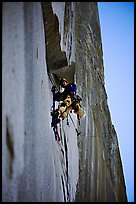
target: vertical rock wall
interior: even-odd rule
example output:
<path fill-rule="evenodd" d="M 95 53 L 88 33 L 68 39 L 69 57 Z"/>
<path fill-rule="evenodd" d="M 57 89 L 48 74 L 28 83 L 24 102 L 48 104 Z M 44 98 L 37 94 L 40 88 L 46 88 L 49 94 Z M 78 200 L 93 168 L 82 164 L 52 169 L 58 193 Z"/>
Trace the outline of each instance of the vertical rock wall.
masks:
<path fill-rule="evenodd" d="M 107 101 L 107 96 L 106 91 L 104 85 L 104 78 L 103 59 L 101 39 L 100 25 L 98 16 L 97 3 L 93 2 L 92 3 L 88 2 L 77 2 L 75 5 L 75 37 L 76 41 L 75 46 L 75 61 L 76 79 L 78 87 L 79 92 L 83 99 L 83 105 L 86 109 L 86 116 L 82 122 L 81 125 L 82 134 L 78 141 L 79 147 L 79 168 L 80 172 L 76 201 L 80 201 L 111 202 L 109 201 L 118 202 L 124 202 L 127 200 L 126 196 L 126 192 L 119 149 L 118 144 L 117 136 L 114 127 L 112 123 L 108 106 Z"/>
<path fill-rule="evenodd" d="M 49 79 L 47 71 L 45 37 L 43 15 L 41 3 L 37 2 L 17 3 L 7 2 L 3 4 L 3 32 L 2 75 L 2 141 L 2 196 L 3 202 L 62 202 L 73 201 L 75 197 L 76 187 L 78 176 L 78 151 L 76 134 L 71 121 L 69 121 L 69 126 L 67 126 L 66 121 L 60 123 L 58 127 L 60 135 L 62 139 L 60 143 L 56 141 L 51 126 L 51 117 L 50 113 L 52 104 L 52 97 L 51 88 L 52 84 Z"/>
<path fill-rule="evenodd" d="M 25 89 L 24 85 L 25 83 L 25 62 L 24 57 L 25 53 L 24 32 L 23 7 L 22 3 L 18 4 L 14 3 L 8 4 L 10 3 L 4 3 L 2 13 L 3 11 L 2 36 L 2 195 L 4 201 L 12 201 L 16 200 L 17 196 L 17 191 L 18 185 L 17 180 L 18 176 L 22 174 L 24 162 L 23 148 L 24 144 L 24 115 L 25 107 L 24 109 Z"/>
<path fill-rule="evenodd" d="M 3 2 L 2 45 L 2 152 L 2 198 L 3 202 L 51 202 L 96 201 L 126 201 L 126 195 L 116 133 L 111 121 L 109 110 L 107 104 L 107 97 L 104 85 L 104 78 L 102 48 L 101 43 L 100 28 L 96 3 L 68 2 Z M 51 119 L 50 112 L 52 104 L 52 98 L 51 87 L 53 84 L 58 85 L 58 77 L 64 77 L 71 81 L 76 81 L 78 86 L 78 93 L 83 99 L 82 104 L 85 108 L 86 112 L 86 117 L 82 120 L 79 128 L 82 133 L 78 138 L 74 126 L 70 118 L 68 127 L 66 119 L 58 125 L 61 142 L 56 142 L 51 126 Z M 76 126 L 76 114 L 71 114 Z"/>

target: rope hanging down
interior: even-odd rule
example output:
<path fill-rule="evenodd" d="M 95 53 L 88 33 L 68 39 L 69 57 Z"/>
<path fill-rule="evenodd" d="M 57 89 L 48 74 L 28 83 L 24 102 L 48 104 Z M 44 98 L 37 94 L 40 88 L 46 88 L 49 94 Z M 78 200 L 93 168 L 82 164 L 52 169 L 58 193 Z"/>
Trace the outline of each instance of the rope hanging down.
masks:
<path fill-rule="evenodd" d="M 77 136 L 78 136 L 82 133 L 78 131 L 77 127 L 76 127 L 72 117 L 69 112 L 68 115 L 69 115 L 72 122 L 74 126 L 76 133 L 77 131 Z"/>
<path fill-rule="evenodd" d="M 50 75 L 49 74 L 49 78 L 52 85 L 53 85 L 51 90 L 53 94 L 53 103 L 51 115 L 52 117 L 51 127 L 53 127 L 54 134 L 57 141 L 60 141 L 60 136 L 59 136 L 57 124 L 60 123 L 60 119 L 64 120 L 67 116 L 67 125 L 68 123 L 68 116 L 69 116 L 74 126 L 76 132 L 78 137 L 81 133 L 82 132 L 79 132 L 69 112 L 72 112 L 73 109 L 75 114 L 76 112 L 79 125 L 80 125 L 80 118 L 83 117 L 84 113 L 80 104 L 81 99 L 82 100 L 80 96 L 76 95 L 76 85 L 71 83 L 69 83 L 65 80 L 63 79 L 61 83 L 60 81 L 60 85 L 65 88 L 63 92 L 61 93 L 55 85 L 56 84 L 52 76 Z M 60 104 L 59 104 L 58 108 L 55 108 L 55 101 L 59 102 L 64 99 L 64 101 Z M 59 88 L 60 90 L 60 87 Z"/>

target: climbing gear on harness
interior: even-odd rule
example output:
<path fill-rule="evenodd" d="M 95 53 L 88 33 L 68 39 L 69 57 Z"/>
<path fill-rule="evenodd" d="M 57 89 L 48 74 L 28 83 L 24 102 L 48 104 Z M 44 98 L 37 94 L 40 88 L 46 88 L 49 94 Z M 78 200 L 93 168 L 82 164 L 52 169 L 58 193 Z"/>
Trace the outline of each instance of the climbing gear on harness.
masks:
<path fill-rule="evenodd" d="M 77 114 L 78 123 L 80 126 L 80 119 L 79 114 Z"/>
<path fill-rule="evenodd" d="M 76 91 L 77 89 L 75 84 L 72 83 L 68 84 L 64 87 L 65 89 L 65 91 L 61 93 L 60 92 L 56 87 L 57 86 L 52 86 L 52 88 L 51 90 L 53 94 L 53 103 L 51 115 L 52 117 L 51 127 L 53 127 L 53 129 L 56 141 L 60 141 L 61 139 L 61 132 L 59 136 L 58 129 L 58 128 L 57 124 L 60 123 L 60 119 L 61 117 L 63 121 L 66 117 L 67 119 L 67 125 L 69 125 L 68 116 L 69 116 L 75 128 L 77 135 L 78 136 L 81 134 L 76 127 L 76 126 L 70 114 L 70 112 L 71 114 L 73 109 L 75 111 L 73 112 L 77 114 L 77 119 L 80 126 L 80 118 L 82 118 L 83 117 L 85 112 L 84 111 L 80 103 L 81 99 L 82 100 L 80 96 L 76 95 Z M 61 100 L 64 101 L 60 104 L 59 104 L 57 109 L 55 109 L 55 101 L 56 101 L 60 102 Z M 63 81 L 67 82 L 67 80 L 63 79 Z"/>
<path fill-rule="evenodd" d="M 51 92 L 52 90 L 53 96 L 53 104 L 52 109 L 53 109 L 51 113 L 52 118 L 51 127 L 53 127 L 53 129 L 56 141 L 60 141 L 60 137 L 59 136 L 57 124 L 61 121 L 60 120 L 58 117 L 58 112 L 59 111 L 55 110 L 55 89 L 56 91 L 55 86 L 53 86 Z"/>
<path fill-rule="evenodd" d="M 69 112 L 68 116 L 69 115 L 72 122 L 75 128 L 76 133 L 77 131 L 77 136 L 78 136 L 82 133 L 80 132 L 79 132 L 75 125 L 75 124 Z"/>
<path fill-rule="evenodd" d="M 67 125 L 69 126 L 68 114 L 67 117 Z"/>
<path fill-rule="evenodd" d="M 85 112 L 82 107 L 80 103 L 81 99 L 82 100 L 80 96 L 76 95 L 73 99 L 72 97 L 72 101 L 70 96 L 68 96 L 60 106 L 59 109 L 59 114 L 60 112 L 59 116 L 60 118 L 64 119 L 68 116 L 66 115 L 73 110 L 76 115 L 77 113 L 77 119 L 80 126 L 80 118 L 82 118 L 84 116 Z"/>

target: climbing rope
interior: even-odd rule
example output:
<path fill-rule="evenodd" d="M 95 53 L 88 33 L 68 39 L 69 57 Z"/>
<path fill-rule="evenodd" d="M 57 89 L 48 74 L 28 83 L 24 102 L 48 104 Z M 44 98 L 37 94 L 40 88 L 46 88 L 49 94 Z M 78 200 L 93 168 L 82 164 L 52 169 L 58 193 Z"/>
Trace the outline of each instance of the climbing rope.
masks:
<path fill-rule="evenodd" d="M 82 133 L 80 132 L 79 132 L 75 124 L 71 115 L 70 114 L 69 112 L 68 115 L 69 115 L 72 122 L 74 126 L 76 133 L 77 131 L 77 136 L 78 136 Z"/>

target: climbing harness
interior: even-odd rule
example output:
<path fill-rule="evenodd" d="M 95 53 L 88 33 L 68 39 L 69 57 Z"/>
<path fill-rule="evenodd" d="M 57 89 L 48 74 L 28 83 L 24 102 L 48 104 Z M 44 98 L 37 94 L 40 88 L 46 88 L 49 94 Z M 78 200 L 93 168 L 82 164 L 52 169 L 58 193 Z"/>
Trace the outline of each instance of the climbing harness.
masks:
<path fill-rule="evenodd" d="M 60 117 L 63 117 L 63 115 L 65 112 L 68 113 L 67 111 L 68 111 L 69 108 L 70 110 L 71 106 L 74 111 L 75 114 L 77 111 L 76 109 L 73 109 L 73 101 L 68 107 L 67 105 L 65 109 L 60 115 Z M 79 126 L 80 124 L 80 117 L 78 113 L 77 114 L 77 118 Z M 67 116 L 67 124 L 68 122 L 68 114 Z M 72 112 L 72 110 L 69 111 Z M 80 103 L 79 105 L 81 106 Z"/>
<path fill-rule="evenodd" d="M 66 108 L 61 114 L 58 112 L 59 108 L 57 109 L 55 109 L 55 101 L 56 101 L 60 102 L 59 97 L 60 99 L 60 90 L 58 90 L 56 86 L 53 85 L 51 90 L 53 94 L 53 106 L 50 108 L 52 108 L 51 113 L 52 119 L 51 126 L 53 129 L 55 137 L 55 140 L 58 141 L 62 140 L 61 130 L 61 126 L 60 129 L 60 134 L 59 136 L 58 128 L 57 124 L 60 123 L 60 118 L 64 116 L 62 116 L 66 111 L 67 115 L 67 125 L 69 125 L 68 116 L 69 116 L 74 126 L 75 130 L 77 134 L 78 137 L 81 133 L 82 132 L 79 132 L 74 122 L 72 117 L 71 117 L 70 113 L 71 111 L 72 113 L 72 109 L 73 109 L 75 113 L 77 112 L 75 107 L 74 109 L 72 108 L 76 106 L 77 101 L 81 107 L 80 102 L 82 100 L 80 96 L 77 95 L 77 99 L 76 97 L 74 103 L 72 101 L 72 104 L 67 107 Z M 72 86 L 70 83 L 70 85 L 66 91 L 72 91 Z M 77 119 L 80 126 L 80 117 L 78 113 L 77 114 Z M 76 95 L 76 84 L 74 88 L 74 92 Z M 54 84 L 52 79 L 51 78 L 50 76 L 50 80 L 52 84 Z M 68 112 L 67 112 L 69 107 L 71 107 L 71 108 L 70 112 Z M 59 104 L 58 108 L 60 106 Z"/>

